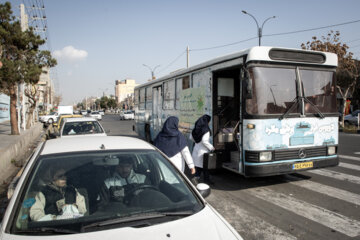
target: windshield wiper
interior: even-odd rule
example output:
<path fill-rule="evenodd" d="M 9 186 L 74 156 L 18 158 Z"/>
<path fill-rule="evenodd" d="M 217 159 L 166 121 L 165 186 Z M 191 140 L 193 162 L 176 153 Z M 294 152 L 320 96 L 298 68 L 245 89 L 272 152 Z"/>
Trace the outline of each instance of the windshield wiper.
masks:
<path fill-rule="evenodd" d="M 38 234 L 40 235 L 46 233 L 46 234 L 51 233 L 51 234 L 55 233 L 60 234 L 72 234 L 79 233 L 78 231 L 70 230 L 71 229 L 55 228 L 47 227 L 44 227 L 40 228 L 34 228 L 26 230 L 16 231 L 17 234 L 32 234 L 36 235 Z"/>
<path fill-rule="evenodd" d="M 165 217 L 183 217 L 188 216 L 193 214 L 193 212 L 191 211 L 185 211 L 183 212 L 158 212 L 144 213 L 135 215 L 131 215 L 131 216 L 113 219 L 97 222 L 87 225 L 86 225 L 81 228 L 81 232 L 83 232 L 87 229 L 95 228 L 98 227 L 102 227 L 111 225 L 120 224 L 127 223 L 125 224 L 133 223 L 137 223 L 135 224 L 130 224 L 130 226 L 135 226 L 144 225 L 144 220 L 148 220 L 153 219 Z"/>
<path fill-rule="evenodd" d="M 314 103 L 311 102 L 308 98 L 304 97 L 302 98 L 313 107 L 318 114 L 321 119 L 325 118 L 325 116 L 323 114 Z"/>
<path fill-rule="evenodd" d="M 290 108 L 281 116 L 280 115 L 279 120 L 281 120 L 287 117 L 292 110 L 300 103 L 298 102 L 302 99 L 299 97 L 295 97 L 292 102 L 292 104 Z"/>

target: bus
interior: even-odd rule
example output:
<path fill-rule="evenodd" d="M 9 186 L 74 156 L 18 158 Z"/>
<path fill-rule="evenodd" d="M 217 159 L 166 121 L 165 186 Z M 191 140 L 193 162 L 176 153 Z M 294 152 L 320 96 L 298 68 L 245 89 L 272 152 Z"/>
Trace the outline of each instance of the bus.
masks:
<path fill-rule="evenodd" d="M 305 170 L 335 166 L 339 163 L 337 152 L 338 144 L 338 113 L 336 105 L 336 80 L 335 75 L 338 62 L 337 55 L 332 53 L 295 49 L 259 46 L 250 48 L 236 53 L 213 59 L 197 65 L 139 85 L 134 89 L 135 122 L 134 129 L 141 138 L 151 142 L 162 129 L 162 125 L 169 116 L 177 116 L 179 120 L 179 129 L 188 140 L 188 145 L 191 150 L 194 144 L 189 138 L 195 122 L 201 116 L 207 113 L 210 117 L 211 141 L 216 150 L 214 154 L 204 167 L 211 169 L 224 168 L 249 177 L 267 176 L 292 173 Z"/>

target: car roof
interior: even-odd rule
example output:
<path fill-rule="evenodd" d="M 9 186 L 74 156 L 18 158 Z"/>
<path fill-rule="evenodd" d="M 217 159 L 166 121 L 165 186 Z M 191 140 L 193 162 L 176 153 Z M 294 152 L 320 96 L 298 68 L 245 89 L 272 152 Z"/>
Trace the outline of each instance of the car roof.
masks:
<path fill-rule="evenodd" d="M 70 138 L 60 138 L 48 140 L 45 143 L 41 155 L 42 155 L 71 152 L 84 151 L 109 150 L 132 150 L 143 149 L 154 150 L 155 148 L 150 144 L 140 139 L 134 137 L 112 136 L 80 136 L 82 137 Z"/>
<path fill-rule="evenodd" d="M 81 122 L 96 121 L 97 123 L 97 120 L 93 118 L 89 117 L 78 117 L 74 118 L 67 118 L 63 120 L 67 123 L 70 122 Z"/>

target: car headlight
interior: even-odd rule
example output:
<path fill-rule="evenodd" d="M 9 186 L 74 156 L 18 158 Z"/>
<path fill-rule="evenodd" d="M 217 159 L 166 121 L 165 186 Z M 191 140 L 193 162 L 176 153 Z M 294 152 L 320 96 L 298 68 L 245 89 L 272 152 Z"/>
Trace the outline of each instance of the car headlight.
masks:
<path fill-rule="evenodd" d="M 259 161 L 262 162 L 267 161 L 271 161 L 272 159 L 272 152 L 260 152 L 259 157 Z"/>
<path fill-rule="evenodd" d="M 329 146 L 327 149 L 327 154 L 330 155 L 335 155 L 336 153 L 336 147 L 334 146 Z"/>

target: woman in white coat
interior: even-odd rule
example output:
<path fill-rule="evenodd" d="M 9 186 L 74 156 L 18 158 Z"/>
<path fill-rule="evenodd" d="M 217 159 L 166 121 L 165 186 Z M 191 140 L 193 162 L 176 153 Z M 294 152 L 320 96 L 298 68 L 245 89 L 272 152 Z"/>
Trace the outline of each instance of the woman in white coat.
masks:
<path fill-rule="evenodd" d="M 195 176 L 199 178 L 201 177 L 201 173 L 203 173 L 204 181 L 204 182 L 208 183 L 213 184 L 210 180 L 209 175 L 209 173 L 207 169 L 203 167 L 203 158 L 204 154 L 215 150 L 214 146 L 210 143 L 210 132 L 209 123 L 211 119 L 212 118 L 208 115 L 204 115 L 198 119 L 195 123 L 195 125 L 191 135 L 193 140 L 195 141 L 195 145 L 193 149 L 192 156 L 195 165 L 196 171 L 196 172 Z"/>
<path fill-rule="evenodd" d="M 185 138 L 182 134 L 178 129 L 178 122 L 179 122 L 178 118 L 174 116 L 170 116 L 165 122 L 161 131 L 155 139 L 154 141 L 154 145 L 165 154 L 166 154 L 178 169 L 184 172 L 185 168 L 185 161 L 188 166 L 192 175 L 195 174 L 195 169 L 193 161 Z"/>

